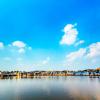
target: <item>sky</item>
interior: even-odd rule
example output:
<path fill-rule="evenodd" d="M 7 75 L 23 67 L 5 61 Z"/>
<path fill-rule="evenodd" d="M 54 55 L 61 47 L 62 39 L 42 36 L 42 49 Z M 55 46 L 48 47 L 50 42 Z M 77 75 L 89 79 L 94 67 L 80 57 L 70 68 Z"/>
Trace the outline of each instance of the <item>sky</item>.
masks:
<path fill-rule="evenodd" d="M 98 0 L 0 0 L 0 70 L 20 70 L 24 71 L 41 70 L 73 70 L 88 69 L 100 67 L 100 12 L 100 1 Z"/>

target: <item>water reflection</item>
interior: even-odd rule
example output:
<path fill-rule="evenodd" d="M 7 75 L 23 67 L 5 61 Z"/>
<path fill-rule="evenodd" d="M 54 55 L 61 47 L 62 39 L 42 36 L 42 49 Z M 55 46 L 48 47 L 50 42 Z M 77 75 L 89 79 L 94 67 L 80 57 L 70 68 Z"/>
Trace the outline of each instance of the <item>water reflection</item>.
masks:
<path fill-rule="evenodd" d="M 0 100 L 100 100 L 100 78 L 91 78 L 83 76 L 84 77 L 74 76 L 62 77 L 52 76 L 47 76 L 49 77 L 41 76 L 43 77 L 37 76 L 39 77 L 33 77 L 20 79 L 16 77 L 5 77 L 5 79 L 0 79 Z"/>

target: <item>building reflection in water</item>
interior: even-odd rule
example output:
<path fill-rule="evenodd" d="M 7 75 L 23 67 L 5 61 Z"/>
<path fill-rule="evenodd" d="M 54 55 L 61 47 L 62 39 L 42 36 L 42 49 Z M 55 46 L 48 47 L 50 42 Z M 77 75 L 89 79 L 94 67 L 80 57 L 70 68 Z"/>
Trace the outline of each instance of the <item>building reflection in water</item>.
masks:
<path fill-rule="evenodd" d="M 4 79 L 0 79 L 0 100 L 100 100 L 100 88 L 99 90 L 100 84 L 100 78 L 90 78 L 87 76 L 53 76 L 37 76 L 26 78 L 22 78 L 14 76 L 15 77 L 4 77 Z"/>

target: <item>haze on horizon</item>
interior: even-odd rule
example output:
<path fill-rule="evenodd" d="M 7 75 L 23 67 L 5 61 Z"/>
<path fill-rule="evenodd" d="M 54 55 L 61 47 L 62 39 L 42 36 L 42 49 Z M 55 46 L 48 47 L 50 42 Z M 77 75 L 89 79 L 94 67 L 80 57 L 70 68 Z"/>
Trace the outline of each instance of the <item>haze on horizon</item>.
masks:
<path fill-rule="evenodd" d="M 34 70 L 70 70 L 87 69 L 100 67 L 100 1 L 98 0 L 64 0 L 58 0 L 60 1 L 54 0 L 16 0 L 18 1 L 10 0 L 0 0 L 0 70 L 23 70 L 27 71 Z"/>

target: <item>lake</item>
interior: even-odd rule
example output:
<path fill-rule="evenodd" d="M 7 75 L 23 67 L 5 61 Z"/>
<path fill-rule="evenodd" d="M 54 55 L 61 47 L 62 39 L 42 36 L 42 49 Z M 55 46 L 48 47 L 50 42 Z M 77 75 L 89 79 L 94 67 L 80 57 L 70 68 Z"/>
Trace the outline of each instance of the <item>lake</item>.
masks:
<path fill-rule="evenodd" d="M 36 77 L 32 78 L 18 79 L 14 78 L 8 79 L 0 79 L 0 100 L 100 100 L 100 77 L 98 78 L 90 78 L 87 76 L 66 76 L 60 77 L 54 76 L 52 77 Z"/>

